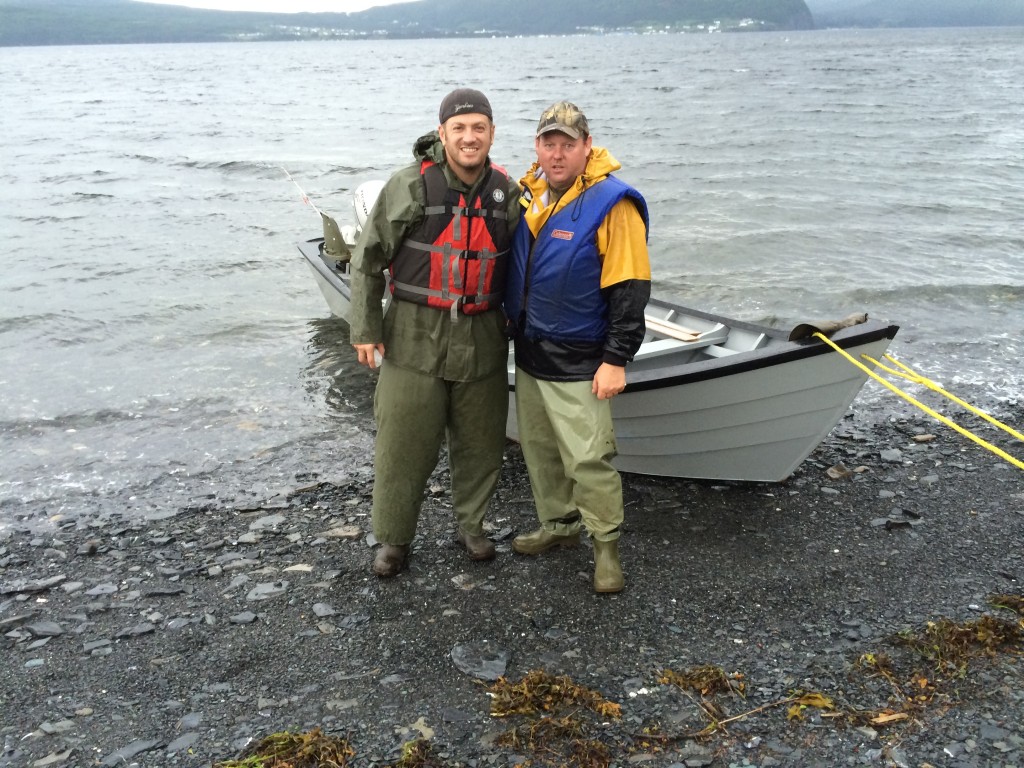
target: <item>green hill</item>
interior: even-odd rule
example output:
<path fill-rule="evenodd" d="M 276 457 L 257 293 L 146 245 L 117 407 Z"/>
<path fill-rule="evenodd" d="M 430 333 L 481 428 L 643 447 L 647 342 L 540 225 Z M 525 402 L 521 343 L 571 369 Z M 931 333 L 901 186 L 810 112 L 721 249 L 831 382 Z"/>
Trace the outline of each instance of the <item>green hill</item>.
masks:
<path fill-rule="evenodd" d="M 591 29 L 699 28 L 718 23 L 723 30 L 758 29 L 812 29 L 813 19 L 804 0 L 631 0 L 571 0 L 554 3 L 543 0 L 517 0 L 514 13 L 510 13 L 511 5 L 504 0 L 478 0 L 470 4 L 462 0 L 423 0 L 416 2 L 373 8 L 356 15 L 364 29 L 387 29 L 397 32 L 430 35 L 489 33 L 516 35 L 561 34 Z M 744 20 L 754 20 L 755 24 L 743 24 Z"/>
<path fill-rule="evenodd" d="M 251 40 L 279 40 L 356 37 L 442 37 L 446 36 L 558 34 L 615 29 L 702 29 L 739 30 L 812 29 L 813 20 L 804 0 L 636 0 L 626 3 L 616 0 L 565 0 L 557 4 L 532 0 L 519 0 L 515 6 L 496 0 L 478 0 L 472 4 L 457 0 L 425 0 L 370 9 L 359 13 L 317 13 L 283 14 L 213 11 L 122 0 L 0 0 L 0 45 L 53 45 Z"/>

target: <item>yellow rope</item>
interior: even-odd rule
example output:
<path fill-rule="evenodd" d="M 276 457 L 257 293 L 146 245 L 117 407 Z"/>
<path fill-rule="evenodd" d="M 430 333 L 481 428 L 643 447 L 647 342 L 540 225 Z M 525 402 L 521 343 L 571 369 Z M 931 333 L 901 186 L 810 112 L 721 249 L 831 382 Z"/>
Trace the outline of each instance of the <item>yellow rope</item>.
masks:
<path fill-rule="evenodd" d="M 1020 469 L 1024 469 L 1024 463 L 991 444 L 920 402 L 877 374 L 837 345 L 823 334 L 819 332 L 812 335 L 824 342 L 854 365 L 862 370 L 869 376 L 926 413 Z M 1020 434 L 945 392 L 941 388 L 916 374 L 887 355 L 885 357 L 907 371 L 912 375 L 907 375 L 886 367 L 864 354 L 865 358 L 884 370 L 900 377 L 923 384 L 946 394 L 952 399 L 966 407 L 1009 432 L 1019 439 L 1024 439 Z"/>
<path fill-rule="evenodd" d="M 866 355 L 861 356 L 891 374 L 901 377 L 914 383 L 920 384 L 946 397 L 966 409 L 1008 433 L 1019 440 L 1024 441 L 1024 435 L 999 421 L 990 415 L 966 402 L 944 389 L 940 385 L 918 373 L 886 353 L 885 358 L 905 372 L 897 371 L 882 365 L 877 361 Z"/>

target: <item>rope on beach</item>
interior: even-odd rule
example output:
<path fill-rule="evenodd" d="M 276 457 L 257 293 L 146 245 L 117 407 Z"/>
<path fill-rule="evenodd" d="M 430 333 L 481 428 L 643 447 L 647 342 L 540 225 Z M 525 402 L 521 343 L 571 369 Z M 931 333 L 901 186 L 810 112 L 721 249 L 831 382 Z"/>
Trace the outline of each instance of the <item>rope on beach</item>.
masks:
<path fill-rule="evenodd" d="M 854 365 L 898 395 L 929 415 L 1003 459 L 1020 469 L 1024 470 L 1024 463 L 952 421 L 914 398 L 854 358 L 825 335 L 819 332 L 812 336 L 824 342 Z M 862 355 L 863 358 L 890 374 L 927 387 L 943 395 L 1018 439 L 1024 442 L 1024 436 L 989 415 L 953 395 L 934 382 L 922 376 L 887 354 L 885 358 L 903 370 L 899 371 L 888 367 L 867 355 Z"/>

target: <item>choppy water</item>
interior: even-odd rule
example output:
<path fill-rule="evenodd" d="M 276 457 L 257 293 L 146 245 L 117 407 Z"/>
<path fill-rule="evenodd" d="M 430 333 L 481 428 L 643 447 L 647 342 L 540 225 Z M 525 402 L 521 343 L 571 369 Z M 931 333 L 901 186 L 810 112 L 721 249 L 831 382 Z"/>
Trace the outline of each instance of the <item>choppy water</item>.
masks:
<path fill-rule="evenodd" d="M 813 32 L 782 34 L 280 44 L 244 44 L 0 49 L 0 244 L 0 525 L 28 508 L 68 515 L 132 493 L 127 514 L 149 514 L 211 494 L 263 495 L 317 474 L 339 480 L 362 468 L 371 446 L 371 377 L 355 367 L 343 325 L 331 319 L 293 243 L 318 234 L 319 222 L 278 168 L 286 167 L 319 205 L 347 220 L 351 189 L 407 161 L 412 139 L 435 124 L 437 102 L 452 86 L 475 85 L 490 94 L 499 127 L 493 157 L 519 175 L 532 159 L 532 126 L 544 105 L 568 97 L 587 110 L 597 142 L 609 147 L 651 203 L 655 291 L 689 304 L 779 326 L 861 310 L 901 325 L 894 354 L 968 398 L 1015 408 L 1020 390 L 1024 294 L 1024 29 Z M 892 397 L 870 384 L 863 398 Z"/>

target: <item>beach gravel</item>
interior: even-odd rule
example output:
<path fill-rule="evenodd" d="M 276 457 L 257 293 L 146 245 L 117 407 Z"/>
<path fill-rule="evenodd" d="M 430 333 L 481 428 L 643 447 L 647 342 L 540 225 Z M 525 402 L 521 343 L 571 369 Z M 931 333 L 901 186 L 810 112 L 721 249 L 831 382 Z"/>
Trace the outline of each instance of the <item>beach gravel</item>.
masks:
<path fill-rule="evenodd" d="M 906 638 L 923 636 L 944 621 L 977 628 L 985 617 L 1012 628 L 1022 617 L 990 598 L 1024 594 L 1024 472 L 952 432 L 906 417 L 869 425 L 847 418 L 790 479 L 778 484 L 689 481 L 625 475 L 626 520 L 620 545 L 627 587 L 617 596 L 592 592 L 592 551 L 586 544 L 528 559 L 511 553 L 510 538 L 536 524 L 519 447 L 509 443 L 503 479 L 487 522 L 499 554 L 492 563 L 471 562 L 457 543 L 443 465 L 430 484 L 408 570 L 390 581 L 371 575 L 370 479 L 339 485 L 307 475 L 274 499 L 218 498 L 139 514 L 127 499 L 115 514 L 17 514 L 0 536 L 0 766 L 207 766 L 232 758 L 270 732 L 322 730 L 349 739 L 357 767 L 393 765 L 405 744 L 420 738 L 430 745 L 436 766 L 557 765 L 550 756 L 506 737 L 529 716 L 493 716 L 495 678 L 516 682 L 535 670 L 564 677 L 622 707 L 620 716 L 596 716 L 588 726 L 614 766 L 803 766 L 1024 767 L 1024 670 L 1020 637 L 945 664 L 907 649 Z M 700 692 L 677 681 L 698 668 L 720 669 L 725 688 Z M 978 431 L 1019 457 L 1020 444 L 989 428 Z"/>

